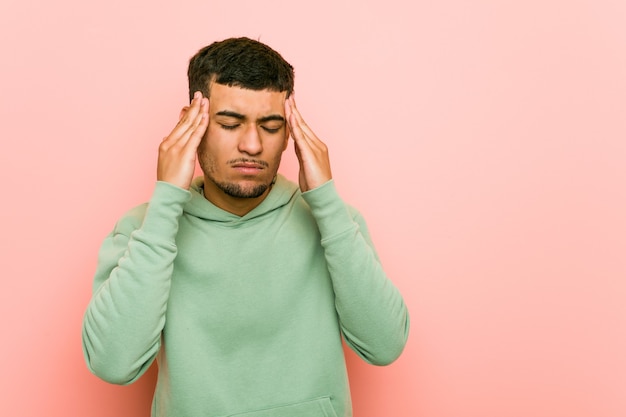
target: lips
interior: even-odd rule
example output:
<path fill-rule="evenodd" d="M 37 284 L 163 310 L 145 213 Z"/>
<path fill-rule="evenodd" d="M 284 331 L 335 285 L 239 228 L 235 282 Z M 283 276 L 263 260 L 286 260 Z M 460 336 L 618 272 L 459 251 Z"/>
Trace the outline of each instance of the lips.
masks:
<path fill-rule="evenodd" d="M 250 176 L 256 175 L 266 168 L 267 164 L 263 161 L 240 160 L 231 162 L 231 167 L 236 171 L 243 175 Z"/>
<path fill-rule="evenodd" d="M 245 163 L 238 163 L 231 165 L 235 168 L 252 169 L 256 169 L 260 170 L 265 168 L 262 164 L 256 163 L 247 162 Z"/>
<path fill-rule="evenodd" d="M 248 171 L 253 172 L 257 172 L 264 169 L 268 167 L 268 163 L 262 160 L 251 159 L 245 158 L 237 158 L 227 162 L 232 167 L 238 170 Z"/>

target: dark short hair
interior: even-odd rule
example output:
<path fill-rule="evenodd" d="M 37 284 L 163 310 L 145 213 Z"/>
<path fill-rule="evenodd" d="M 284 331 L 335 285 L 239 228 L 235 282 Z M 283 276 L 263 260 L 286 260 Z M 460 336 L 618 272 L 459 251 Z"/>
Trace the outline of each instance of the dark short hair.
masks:
<path fill-rule="evenodd" d="M 213 43 L 199 50 L 190 60 L 188 69 L 189 95 L 191 100 L 195 91 L 201 91 L 206 98 L 210 95 L 209 86 L 212 81 L 223 85 L 239 87 L 252 90 L 267 90 L 279 92 L 286 91 L 288 97 L 292 94 L 294 85 L 294 71 L 292 66 L 282 58 L 280 54 L 261 42 L 244 37 L 227 39 Z"/>

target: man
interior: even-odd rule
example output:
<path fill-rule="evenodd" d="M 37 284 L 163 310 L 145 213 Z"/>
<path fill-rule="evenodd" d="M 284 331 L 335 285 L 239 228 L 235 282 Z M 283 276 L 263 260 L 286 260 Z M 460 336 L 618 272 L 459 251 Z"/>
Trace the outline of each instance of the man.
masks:
<path fill-rule="evenodd" d="M 401 296 L 384 274 L 361 215 L 341 201 L 333 183 L 327 149 L 303 120 L 293 97 L 293 69 L 278 53 L 254 39 L 240 38 L 213 43 L 198 52 L 189 62 L 190 105 L 183 108 L 179 123 L 160 145 L 156 186 L 149 202 L 130 211 L 120 220 L 101 246 L 92 299 L 83 320 L 83 349 L 89 369 L 104 380 L 125 385 L 139 378 L 156 358 L 159 370 L 152 410 L 152 416 L 216 416 L 279 417 L 352 416 L 350 397 L 341 339 L 367 362 L 381 366 L 393 362 L 402 351 L 408 335 L 408 314 Z M 293 139 L 300 168 L 298 186 L 276 173 L 290 135 Z M 202 178 L 192 179 L 197 160 L 204 174 Z"/>

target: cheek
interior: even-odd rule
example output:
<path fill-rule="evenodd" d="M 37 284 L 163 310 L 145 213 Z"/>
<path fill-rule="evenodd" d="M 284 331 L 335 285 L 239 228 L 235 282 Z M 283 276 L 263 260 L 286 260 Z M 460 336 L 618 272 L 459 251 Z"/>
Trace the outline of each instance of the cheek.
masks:
<path fill-rule="evenodd" d="M 203 171 L 206 173 L 210 173 L 215 171 L 215 160 L 210 149 L 208 145 L 209 141 L 206 135 L 205 136 L 200 143 L 197 149 L 198 163 Z"/>
<path fill-rule="evenodd" d="M 286 149 L 288 145 L 288 141 L 286 140 L 285 140 L 281 143 L 280 147 L 278 147 L 274 153 L 275 154 L 274 158 L 277 164 L 279 164 L 281 160 L 282 156 Z"/>
<path fill-rule="evenodd" d="M 202 152 L 204 154 L 215 153 L 216 148 L 218 148 L 220 143 L 221 137 L 222 132 L 220 130 L 219 125 L 210 123 L 198 147 L 198 153 Z"/>
<path fill-rule="evenodd" d="M 287 148 L 288 142 L 287 138 L 278 137 L 274 137 L 268 139 L 264 144 L 265 151 L 269 155 L 273 155 L 277 158 L 280 158 L 282 154 Z"/>
<path fill-rule="evenodd" d="M 225 131 L 221 127 L 219 123 L 213 121 L 209 121 L 209 124 L 205 133 L 203 140 L 207 140 L 210 138 L 214 141 L 220 137 Z"/>
<path fill-rule="evenodd" d="M 207 135 L 205 135 L 198 146 L 197 151 L 197 153 L 199 156 L 204 155 L 207 153 Z"/>
<path fill-rule="evenodd" d="M 288 139 L 289 139 L 289 135 L 286 135 L 285 140 L 284 138 L 283 149 L 282 147 L 283 152 L 286 150 L 289 142 Z"/>

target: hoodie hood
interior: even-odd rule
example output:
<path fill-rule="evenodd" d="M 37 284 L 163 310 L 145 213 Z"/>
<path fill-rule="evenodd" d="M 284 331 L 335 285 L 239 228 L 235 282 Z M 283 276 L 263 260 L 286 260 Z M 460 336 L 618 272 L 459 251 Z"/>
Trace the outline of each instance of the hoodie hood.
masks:
<path fill-rule="evenodd" d="M 200 218 L 217 222 L 232 223 L 238 223 L 260 217 L 285 205 L 293 198 L 297 197 L 300 193 L 299 186 L 290 181 L 280 174 L 278 174 L 275 182 L 267 196 L 260 204 L 247 214 L 241 217 L 226 211 L 216 206 L 204 197 L 203 193 L 204 181 L 204 177 L 198 177 L 193 180 L 190 188 L 191 198 L 184 208 L 184 213 Z"/>

